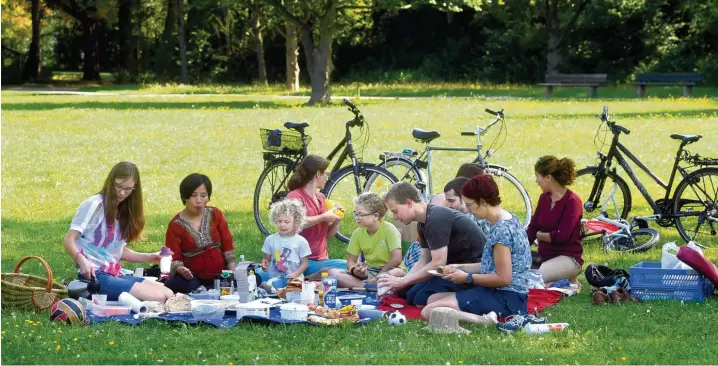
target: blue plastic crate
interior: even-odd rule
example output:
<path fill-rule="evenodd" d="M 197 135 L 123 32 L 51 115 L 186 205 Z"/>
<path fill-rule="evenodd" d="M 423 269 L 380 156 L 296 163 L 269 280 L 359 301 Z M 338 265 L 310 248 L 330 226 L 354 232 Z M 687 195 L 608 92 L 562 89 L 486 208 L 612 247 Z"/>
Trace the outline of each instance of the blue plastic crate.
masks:
<path fill-rule="evenodd" d="M 642 300 L 656 300 L 675 299 L 689 301 L 703 302 L 704 298 L 712 296 L 713 290 L 713 285 L 704 276 L 693 270 L 677 269 L 663 269 L 660 262 L 640 262 L 630 267 L 629 271 L 632 294 Z"/>

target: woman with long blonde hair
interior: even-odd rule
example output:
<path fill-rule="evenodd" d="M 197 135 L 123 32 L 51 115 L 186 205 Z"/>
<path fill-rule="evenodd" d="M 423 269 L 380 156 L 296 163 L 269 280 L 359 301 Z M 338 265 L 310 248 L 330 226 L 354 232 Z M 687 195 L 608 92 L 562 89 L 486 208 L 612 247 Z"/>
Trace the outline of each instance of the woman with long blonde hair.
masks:
<path fill-rule="evenodd" d="M 138 253 L 127 247 L 127 243 L 135 241 L 141 237 L 145 222 L 140 174 L 136 165 L 130 162 L 120 162 L 114 166 L 108 175 L 100 192 L 88 198 L 81 204 L 74 217 L 63 242 L 64 247 L 78 267 L 78 278 L 84 281 L 94 277 L 100 285 L 100 294 L 106 294 L 110 301 L 117 300 L 121 292 L 128 292 L 140 300 L 144 301 L 148 300 L 164 302 L 174 293 L 158 282 L 121 274 L 120 260 L 131 262 L 160 262 L 160 253 Z"/>

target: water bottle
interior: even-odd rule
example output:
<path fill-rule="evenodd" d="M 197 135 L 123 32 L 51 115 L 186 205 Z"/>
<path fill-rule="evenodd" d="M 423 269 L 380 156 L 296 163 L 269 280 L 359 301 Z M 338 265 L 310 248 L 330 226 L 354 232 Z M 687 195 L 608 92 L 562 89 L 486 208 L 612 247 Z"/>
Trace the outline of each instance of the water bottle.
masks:
<path fill-rule="evenodd" d="M 527 324 L 523 329 L 526 334 L 541 334 L 551 332 L 557 332 L 562 331 L 570 325 L 567 323 L 550 323 L 548 324 Z"/>

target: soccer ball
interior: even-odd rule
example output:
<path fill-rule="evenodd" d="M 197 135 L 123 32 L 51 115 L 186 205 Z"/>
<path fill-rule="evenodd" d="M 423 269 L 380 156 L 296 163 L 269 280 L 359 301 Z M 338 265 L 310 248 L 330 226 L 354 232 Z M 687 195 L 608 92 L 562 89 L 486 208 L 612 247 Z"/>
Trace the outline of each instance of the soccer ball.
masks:
<path fill-rule="evenodd" d="M 70 298 L 66 298 L 59 301 L 52 306 L 50 310 L 50 320 L 55 321 L 64 322 L 71 325 L 78 325 L 85 324 L 86 318 L 86 312 L 84 306 L 78 301 Z"/>
<path fill-rule="evenodd" d="M 406 324 L 407 320 L 405 316 L 398 311 L 395 311 L 388 316 L 387 320 L 389 324 L 394 325 L 402 325 Z"/>

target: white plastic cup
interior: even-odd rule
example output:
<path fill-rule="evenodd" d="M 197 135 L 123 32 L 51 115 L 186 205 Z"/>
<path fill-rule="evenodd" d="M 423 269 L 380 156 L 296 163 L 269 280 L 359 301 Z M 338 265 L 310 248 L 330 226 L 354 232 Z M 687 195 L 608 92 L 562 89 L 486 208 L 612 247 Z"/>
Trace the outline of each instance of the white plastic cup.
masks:
<path fill-rule="evenodd" d="M 143 278 L 144 276 L 144 268 L 140 267 L 139 267 L 135 269 L 133 277 Z"/>
<path fill-rule="evenodd" d="M 160 272 L 163 274 L 169 274 L 171 269 L 172 257 L 170 256 L 162 256 L 160 260 Z"/>
<path fill-rule="evenodd" d="M 107 297 L 107 295 L 105 294 L 93 294 L 92 297 L 92 301 L 93 305 L 104 306 L 106 305 Z"/>

